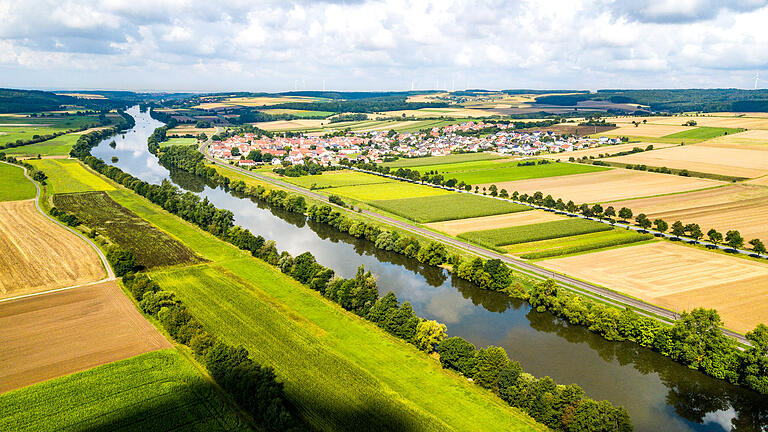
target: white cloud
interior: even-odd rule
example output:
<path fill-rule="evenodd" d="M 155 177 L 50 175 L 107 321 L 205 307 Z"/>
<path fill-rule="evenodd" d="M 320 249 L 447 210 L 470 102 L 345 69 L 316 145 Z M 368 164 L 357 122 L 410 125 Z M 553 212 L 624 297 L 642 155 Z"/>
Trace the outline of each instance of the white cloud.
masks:
<path fill-rule="evenodd" d="M 7 86 L 40 87 L 47 83 L 28 80 L 49 74 L 51 81 L 73 87 L 148 88 L 190 90 L 291 90 L 296 79 L 319 86 L 323 79 L 338 89 L 407 89 L 411 80 L 433 89 L 435 80 L 464 86 L 494 88 L 573 88 L 681 86 L 743 86 L 757 69 L 768 73 L 768 32 L 763 31 L 768 14 L 765 0 L 746 0 L 723 4 L 714 0 L 654 0 L 641 4 L 627 0 L 516 0 L 512 1 L 430 0 L 415 2 L 405 0 L 331 1 L 253 1 L 198 2 L 190 0 L 0 0 L 0 72 Z M 96 74 L 73 73 L 86 68 L 100 71 Z"/>

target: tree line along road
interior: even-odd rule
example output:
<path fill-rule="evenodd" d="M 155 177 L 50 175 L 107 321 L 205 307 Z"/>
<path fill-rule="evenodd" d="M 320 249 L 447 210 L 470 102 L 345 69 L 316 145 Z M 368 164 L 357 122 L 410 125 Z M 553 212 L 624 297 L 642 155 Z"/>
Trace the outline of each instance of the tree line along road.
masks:
<path fill-rule="evenodd" d="M 538 279 L 554 279 L 561 287 L 587 297 L 619 307 L 629 306 L 637 310 L 640 314 L 651 317 L 663 322 L 670 323 L 679 318 L 678 314 L 672 311 L 614 291 L 564 275 L 526 261 L 501 254 L 467 242 L 457 239 L 387 216 L 368 210 L 362 209 L 361 213 L 371 218 L 405 230 L 458 248 L 487 259 L 498 259 L 510 265 L 522 273 Z M 342 209 L 342 207 L 328 201 L 328 197 L 284 181 L 252 172 L 215 159 L 208 154 L 206 142 L 199 149 L 208 161 L 215 164 L 240 173 L 313 198 Z M 749 345 L 749 341 L 742 335 L 727 329 L 720 329 L 728 336 L 733 338 L 741 344 Z"/>

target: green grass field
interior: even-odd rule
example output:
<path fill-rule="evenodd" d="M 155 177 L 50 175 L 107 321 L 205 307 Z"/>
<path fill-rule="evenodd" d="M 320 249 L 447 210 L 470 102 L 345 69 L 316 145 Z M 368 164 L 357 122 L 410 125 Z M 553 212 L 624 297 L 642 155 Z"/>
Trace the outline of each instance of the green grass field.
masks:
<path fill-rule="evenodd" d="M 36 157 L 37 155 L 46 156 L 62 156 L 69 155 L 70 151 L 81 135 L 77 134 L 67 134 L 43 142 L 17 147 L 11 148 L 4 150 L 9 156 L 24 157 Z"/>
<path fill-rule="evenodd" d="M 550 177 L 603 171 L 609 168 L 587 165 L 564 163 L 552 163 L 540 165 L 524 166 L 517 166 L 518 162 L 504 162 L 483 161 L 479 162 L 460 163 L 444 165 L 436 165 L 418 167 L 420 172 L 432 170 L 437 170 L 447 179 L 453 178 L 472 185 Z"/>
<path fill-rule="evenodd" d="M 570 219 L 518 226 L 480 231 L 474 231 L 460 234 L 458 237 L 489 247 L 497 247 L 521 243 L 526 243 L 563 237 L 567 237 L 596 232 L 614 230 L 610 225 L 579 218 Z"/>
<path fill-rule="evenodd" d="M 427 186 L 396 181 L 389 182 L 363 185 L 359 186 L 346 186 L 323 189 L 323 193 L 330 195 L 333 194 L 369 203 L 375 200 L 390 200 L 406 198 L 415 198 L 455 194 L 446 190 Z"/>
<path fill-rule="evenodd" d="M 153 278 L 165 289 L 176 292 L 204 325 L 228 343 L 246 347 L 257 361 L 275 367 L 278 376 L 285 384 L 286 394 L 305 420 L 319 430 L 538 430 L 535 424 L 491 395 L 459 377 L 441 369 L 439 363 L 407 344 L 385 333 L 372 324 L 363 321 L 282 274 L 279 270 L 253 259 L 243 259 L 212 265 L 176 269 L 153 274 Z"/>
<path fill-rule="evenodd" d="M 452 193 L 423 198 L 412 198 L 370 201 L 370 205 L 400 216 L 422 223 L 486 216 L 530 210 L 530 207 L 509 202 L 476 195 L 460 193 Z"/>
<path fill-rule="evenodd" d="M 24 176 L 24 172 L 22 167 L 17 166 L 5 163 L 0 163 L 0 201 L 10 201 L 31 199 L 35 197 L 36 193 L 36 189 L 33 183 Z"/>
<path fill-rule="evenodd" d="M 32 139 L 36 136 L 40 136 L 62 131 L 63 129 L 46 126 L 0 126 L 0 145 L 8 143 L 15 142 L 20 139 L 25 141 Z"/>
<path fill-rule="evenodd" d="M 744 131 L 744 129 L 736 128 L 701 127 L 696 127 L 698 128 L 664 136 L 665 139 L 688 139 L 701 141 L 714 138 L 728 134 L 732 134 Z"/>
<path fill-rule="evenodd" d="M 45 173 L 48 177 L 47 183 L 51 194 L 64 193 L 113 190 L 114 186 L 90 172 L 80 164 L 78 160 L 72 159 L 45 159 L 43 160 L 29 160 L 29 163 Z"/>
<path fill-rule="evenodd" d="M 567 237 L 563 237 L 526 243 L 521 243 L 503 247 L 508 253 L 520 256 L 526 259 L 538 259 L 563 256 L 578 253 L 650 240 L 655 238 L 650 234 L 641 234 L 631 230 L 615 228 L 609 231 L 601 231 Z"/>
<path fill-rule="evenodd" d="M 0 419 L 0 431 L 110 431 L 119 430 L 230 431 L 250 429 L 224 401 L 216 389 L 177 351 L 169 349 L 142 355 L 27 387 L 0 395 L 1 414 Z"/>
<path fill-rule="evenodd" d="M 166 147 L 176 145 L 184 145 L 186 146 L 196 144 L 197 141 L 196 138 L 174 137 L 171 137 L 166 140 L 160 143 L 160 147 Z"/>
<path fill-rule="evenodd" d="M 312 175 L 297 177 L 275 176 L 280 178 L 283 181 L 311 189 L 313 185 L 315 189 L 373 184 L 380 183 L 390 183 L 394 182 L 385 178 L 369 174 L 352 171 L 344 170 L 342 171 L 328 171 L 324 172 L 320 175 Z"/>
<path fill-rule="evenodd" d="M 503 156 L 491 153 L 466 153 L 462 154 L 452 154 L 445 156 L 434 156 L 419 158 L 404 158 L 391 162 L 386 162 L 381 165 L 392 167 L 390 168 L 409 167 L 419 167 L 433 165 L 437 165 L 475 161 L 499 159 L 503 158 Z"/>

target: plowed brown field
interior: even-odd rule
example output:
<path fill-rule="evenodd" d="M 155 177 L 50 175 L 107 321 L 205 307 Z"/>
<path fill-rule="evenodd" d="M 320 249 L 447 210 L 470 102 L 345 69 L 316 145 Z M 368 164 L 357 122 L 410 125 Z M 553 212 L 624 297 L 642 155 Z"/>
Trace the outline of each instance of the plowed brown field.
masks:
<path fill-rule="evenodd" d="M 0 393 L 50 379 L 130 357 L 146 352 L 171 347 L 170 343 L 141 315 L 129 299 L 113 281 L 99 284 L 25 298 L 0 302 L 0 373 Z"/>
<path fill-rule="evenodd" d="M 726 327 L 742 333 L 752 330 L 758 323 L 768 323 L 768 265 L 738 258 L 666 242 L 655 242 L 642 245 L 548 260 L 545 267 L 574 276 L 676 311 L 690 310 L 696 307 L 716 308 L 725 322 Z"/>
<path fill-rule="evenodd" d="M 36 211 L 33 200 L 0 202 L 0 290 L 0 298 L 24 294 L 96 281 L 104 277 L 105 273 L 98 255 L 86 242 L 59 226 L 48 220 Z"/>

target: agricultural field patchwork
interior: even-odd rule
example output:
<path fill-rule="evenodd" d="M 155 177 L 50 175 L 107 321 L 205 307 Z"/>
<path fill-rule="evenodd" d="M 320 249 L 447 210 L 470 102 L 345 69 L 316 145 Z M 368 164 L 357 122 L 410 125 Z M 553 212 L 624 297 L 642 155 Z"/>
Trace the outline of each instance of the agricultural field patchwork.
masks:
<path fill-rule="evenodd" d="M 436 222 L 458 219 L 473 218 L 492 215 L 528 211 L 530 207 L 501 200 L 476 195 L 460 193 L 450 193 L 431 197 L 382 200 L 373 200 L 368 203 L 373 206 L 399 216 L 421 223 Z"/>
<path fill-rule="evenodd" d="M 32 200 L 0 202 L 0 271 L 0 298 L 20 295 L 96 281 L 104 277 L 105 273 L 98 255 L 86 242 L 65 229 L 47 219 L 37 211 Z"/>
<path fill-rule="evenodd" d="M 431 165 L 437 165 L 462 162 L 467 162 L 498 159 L 502 159 L 505 157 L 492 153 L 484 153 L 474 153 L 452 154 L 444 156 L 434 156 L 419 158 L 402 158 L 392 162 L 386 162 L 381 165 L 393 168 L 407 167 L 409 168 L 426 166 Z"/>
<path fill-rule="evenodd" d="M 171 348 L 138 356 L 1 395 L 0 403 L 4 408 L 4 414 L 0 421 L 0 431 L 34 430 L 39 432 L 69 430 L 116 430 L 237 431 L 250 429 L 229 406 L 209 381 L 205 378 L 179 353 Z"/>
<path fill-rule="evenodd" d="M 460 234 L 459 237 L 484 246 L 495 247 L 505 246 L 514 244 L 534 242 L 538 241 L 603 231 L 609 231 L 613 229 L 610 225 L 579 218 L 569 218 L 569 219 L 503 228 L 468 232 Z"/>
<path fill-rule="evenodd" d="M 100 177 L 87 170 L 78 160 L 72 159 L 46 159 L 42 160 L 30 160 L 29 163 L 45 173 L 49 178 L 46 180 L 49 190 L 53 194 L 94 191 L 107 191 L 116 189 L 112 185 Z"/>
<path fill-rule="evenodd" d="M 565 216 L 560 216 L 554 213 L 541 210 L 529 209 L 528 211 L 524 211 L 487 216 L 476 217 L 435 222 L 425 224 L 425 226 L 452 236 L 456 236 L 461 233 L 483 229 L 492 229 L 546 222 L 560 220 L 564 220 Z"/>
<path fill-rule="evenodd" d="M 766 216 L 768 212 L 768 187 L 748 184 L 735 184 L 712 189 L 655 197 L 606 203 L 616 208 L 629 207 L 637 214 L 644 213 L 652 220 L 659 218 L 671 223 L 678 220 L 684 223 L 698 223 L 705 233 L 712 227 L 723 233 L 736 228 L 747 241 L 756 237 L 768 242 L 768 225 Z"/>
<path fill-rule="evenodd" d="M 608 171 L 534 179 L 495 183 L 499 189 L 505 188 L 511 195 L 515 191 L 531 195 L 540 190 L 545 195 L 550 194 L 555 198 L 561 198 L 566 201 L 572 200 L 578 204 L 611 201 L 640 197 L 644 197 L 683 192 L 714 187 L 728 184 L 722 181 L 692 177 L 654 173 L 634 170 L 620 169 L 613 169 Z"/>
<path fill-rule="evenodd" d="M 447 179 L 454 178 L 458 181 L 473 185 L 487 185 L 518 180 L 533 179 L 563 176 L 597 172 L 610 170 L 610 168 L 596 166 L 557 162 L 524 166 L 517 165 L 522 162 L 500 162 L 488 161 L 486 162 L 475 162 L 451 164 L 444 166 L 431 167 L 440 173 Z M 419 167 L 421 172 L 428 171 L 430 167 Z"/>
<path fill-rule="evenodd" d="M 618 128 L 597 135 L 613 136 L 616 137 L 621 136 L 659 138 L 674 134 L 693 130 L 694 127 L 675 125 L 671 125 L 651 124 L 650 121 L 647 125 L 641 123 L 637 126 L 631 125 L 618 125 Z"/>
<path fill-rule="evenodd" d="M 643 142 L 632 142 L 622 144 L 608 145 L 586 149 L 560 153 L 547 154 L 541 155 L 542 158 L 546 158 L 552 160 L 567 160 L 571 157 L 578 159 L 585 157 L 598 157 L 603 154 L 614 154 L 625 151 L 630 151 L 636 147 L 644 149 L 653 144 L 654 150 L 656 150 L 672 146 L 676 144 Z"/>
<path fill-rule="evenodd" d="M 373 324 L 362 321 L 271 267 L 253 259 L 247 258 L 214 265 L 171 269 L 152 275 L 162 288 L 175 291 L 203 324 L 227 343 L 246 347 L 257 362 L 272 366 L 285 385 L 286 394 L 304 420 L 317 429 L 330 430 L 359 429 L 361 419 L 365 419 L 366 429 L 439 430 L 446 428 L 497 430 L 537 430 L 538 426 L 513 409 L 459 377 L 441 369 L 439 363 L 419 352 L 413 347 L 385 333 Z"/>
<path fill-rule="evenodd" d="M 443 189 L 397 181 L 369 184 L 363 187 L 357 186 L 346 186 L 323 189 L 323 193 L 330 195 L 332 194 L 341 196 L 368 203 L 379 200 L 394 200 L 408 198 L 414 198 L 429 197 L 443 195 L 454 195 L 455 193 Z"/>
<path fill-rule="evenodd" d="M 768 174 L 768 147 L 764 150 L 736 148 L 711 147 L 704 144 L 671 147 L 652 151 L 622 156 L 607 158 L 607 162 L 617 162 L 637 165 L 641 164 L 651 167 L 665 167 L 673 169 L 685 169 L 689 171 L 716 174 L 735 177 L 752 178 Z"/>
<path fill-rule="evenodd" d="M 36 194 L 36 190 L 35 186 L 24 174 L 24 170 L 22 167 L 6 163 L 0 163 L 0 202 L 5 201 L 25 200 L 34 198 Z"/>
<path fill-rule="evenodd" d="M 131 301 L 113 281 L 25 298 L 16 299 L 0 303 L 0 324 L 4 330 L 0 334 L 0 365 L 0 393 L 151 351 L 169 347 L 170 343 L 142 316 Z"/>
<path fill-rule="evenodd" d="M 205 261 L 189 248 L 129 210 L 117 203 L 104 192 L 95 192 L 91 193 L 67 194 L 58 194 L 53 197 L 54 205 L 61 210 L 72 213 L 87 226 L 108 237 L 111 241 L 132 252 L 136 258 L 138 264 L 146 268 L 197 263 Z"/>
<path fill-rule="evenodd" d="M 550 269 L 601 285 L 606 287 L 679 312 L 697 307 L 715 308 L 723 319 L 727 328 L 740 332 L 750 331 L 759 323 L 768 322 L 768 265 L 723 254 L 719 254 L 670 242 L 654 242 L 644 244 L 574 256 L 547 260 L 545 266 Z"/>
<path fill-rule="evenodd" d="M 611 118 L 606 120 L 615 123 L 629 123 L 632 121 L 639 121 L 648 120 L 646 122 L 661 125 L 681 125 L 691 120 L 696 122 L 697 126 L 703 127 L 726 128 L 768 129 L 768 119 L 759 115 L 762 113 L 750 113 L 746 115 L 730 113 L 717 113 L 704 116 L 689 116 L 635 117 Z"/>
<path fill-rule="evenodd" d="M 394 181 L 375 175 L 346 170 L 339 171 L 326 171 L 319 175 L 311 175 L 296 177 L 292 177 L 280 176 L 279 178 L 283 181 L 307 188 L 314 189 L 322 189 L 326 188 L 350 186 L 365 185 L 381 183 L 394 183 Z M 274 176 L 278 176 L 268 173 L 267 175 Z"/>
<path fill-rule="evenodd" d="M 732 149 L 748 149 L 753 150 L 768 151 L 768 130 L 761 130 L 755 129 L 733 134 L 731 134 L 705 141 L 699 145 L 705 145 L 709 147 L 716 147 Z"/>
<path fill-rule="evenodd" d="M 630 230 L 616 228 L 609 231 L 603 231 L 526 243 L 521 243 L 504 247 L 507 252 L 525 259 L 540 259 L 573 254 L 620 246 L 645 241 L 653 240 L 654 236 L 650 234 L 643 234 Z"/>
<path fill-rule="evenodd" d="M 706 140 L 726 135 L 739 133 L 743 131 L 743 129 L 737 128 L 707 127 L 697 127 L 694 129 L 665 136 L 664 138 L 675 139 L 686 139 L 688 142 Z"/>

